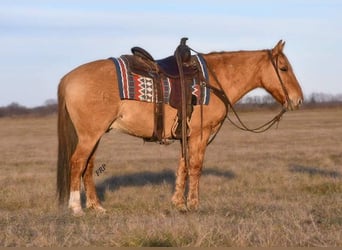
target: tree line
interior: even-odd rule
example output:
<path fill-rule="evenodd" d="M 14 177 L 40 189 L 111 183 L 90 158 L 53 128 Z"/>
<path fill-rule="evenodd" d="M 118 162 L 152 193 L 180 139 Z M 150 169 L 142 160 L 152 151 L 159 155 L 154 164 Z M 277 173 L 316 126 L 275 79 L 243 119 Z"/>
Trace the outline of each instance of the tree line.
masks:
<path fill-rule="evenodd" d="M 29 108 L 19 104 L 20 103 L 14 102 L 4 107 L 0 107 L 0 117 L 11 117 L 27 115 L 28 116 L 45 116 L 55 114 L 57 114 L 58 107 L 57 100 L 53 99 L 47 99 L 43 105 L 37 107 Z M 267 94 L 268 95 L 257 96 L 247 96 L 243 98 L 235 105 L 237 110 L 246 111 L 250 111 L 264 109 L 275 109 L 279 107 L 279 105 L 273 98 L 273 97 Z M 313 93 L 307 96 L 306 95 L 302 108 L 323 108 L 338 107 L 342 107 L 342 94 L 337 94 L 335 95 L 323 93 Z"/>
<path fill-rule="evenodd" d="M 304 102 L 302 108 L 320 108 L 341 107 L 342 105 L 342 94 L 336 94 L 336 95 L 324 93 L 313 93 L 304 97 Z M 241 99 L 236 105 L 237 109 L 244 110 L 249 111 L 247 110 L 264 109 L 274 109 L 280 106 L 271 95 L 267 94 L 260 96 L 247 96 Z"/>
<path fill-rule="evenodd" d="M 29 108 L 20 104 L 16 102 L 14 102 L 6 106 L 2 107 L 0 107 L 0 118 L 3 117 L 7 117 L 24 116 L 22 115 L 31 116 L 45 116 L 58 113 L 57 112 L 58 107 L 57 105 L 57 101 L 53 99 L 48 99 L 50 100 L 45 101 L 43 105 L 31 108 Z"/>

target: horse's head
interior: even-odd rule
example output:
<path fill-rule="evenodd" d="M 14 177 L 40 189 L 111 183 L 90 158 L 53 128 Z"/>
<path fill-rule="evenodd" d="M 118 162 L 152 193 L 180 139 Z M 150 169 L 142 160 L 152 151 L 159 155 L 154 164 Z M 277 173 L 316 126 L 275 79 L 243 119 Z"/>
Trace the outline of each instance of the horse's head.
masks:
<path fill-rule="evenodd" d="M 268 53 L 267 63 L 261 79 L 261 83 L 264 88 L 279 102 L 287 109 L 290 110 L 298 109 L 303 101 L 303 94 L 301 88 L 290 64 L 287 58 L 283 52 L 283 50 L 285 43 L 281 39 L 272 50 L 267 51 Z"/>

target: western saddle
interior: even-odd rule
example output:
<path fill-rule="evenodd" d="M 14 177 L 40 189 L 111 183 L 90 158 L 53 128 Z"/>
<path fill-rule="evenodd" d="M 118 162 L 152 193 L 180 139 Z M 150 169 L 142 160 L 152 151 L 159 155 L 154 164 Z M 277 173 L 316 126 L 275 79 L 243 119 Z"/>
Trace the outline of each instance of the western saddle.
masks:
<path fill-rule="evenodd" d="M 154 131 L 151 138 L 146 138 L 145 141 L 158 141 L 161 143 L 165 143 L 164 132 L 164 106 L 163 87 L 160 80 L 164 77 L 172 78 L 172 84 L 169 103 L 171 106 L 177 109 L 177 117 L 172 130 L 173 139 L 179 139 L 186 143 L 188 137 L 190 133 L 189 125 L 194 105 L 196 104 L 196 97 L 192 95 L 192 86 L 195 78 L 197 83 L 203 82 L 204 80 L 198 62 L 191 54 L 191 50 L 186 44 L 187 38 L 182 38 L 180 44 L 175 51 L 174 55 L 168 57 L 160 60 L 155 60 L 145 49 L 138 47 L 134 47 L 131 49 L 133 56 L 126 57 L 128 60 L 132 72 L 149 77 L 153 78 L 155 107 L 154 124 Z"/>

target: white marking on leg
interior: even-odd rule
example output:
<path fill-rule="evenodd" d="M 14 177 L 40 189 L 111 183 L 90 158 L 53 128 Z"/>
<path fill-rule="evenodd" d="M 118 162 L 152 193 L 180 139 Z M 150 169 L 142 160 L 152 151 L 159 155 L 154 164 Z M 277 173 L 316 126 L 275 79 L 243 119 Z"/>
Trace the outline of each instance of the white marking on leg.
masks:
<path fill-rule="evenodd" d="M 69 208 L 73 209 L 74 210 L 80 208 L 81 208 L 80 195 L 80 191 L 71 191 L 70 193 L 69 204 Z"/>

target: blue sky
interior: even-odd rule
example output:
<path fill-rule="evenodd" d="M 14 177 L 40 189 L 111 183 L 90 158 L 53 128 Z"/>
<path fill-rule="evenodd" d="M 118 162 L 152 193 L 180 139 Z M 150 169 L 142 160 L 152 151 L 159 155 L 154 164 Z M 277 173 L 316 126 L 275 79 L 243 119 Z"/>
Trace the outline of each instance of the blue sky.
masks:
<path fill-rule="evenodd" d="M 285 51 L 303 88 L 305 95 L 315 92 L 334 94 L 342 93 L 341 47 L 342 39 L 342 0 L 290 0 L 284 1 L 262 0 L 218 0 L 192 1 L 176 0 L 165 2 L 161 1 L 141 0 L 126 1 L 102 0 L 93 1 L 87 0 L 52 0 L 1 0 L 0 8 L 0 107 L 16 102 L 29 107 L 41 105 L 48 99 L 56 99 L 57 86 L 61 77 L 74 68 L 89 61 L 130 53 L 130 48 L 134 46 L 143 46 L 156 58 L 165 57 L 173 53 L 181 37 L 185 36 L 189 38 L 188 45 L 201 52 L 263 49 L 271 48 L 281 39 L 286 41 Z"/>

